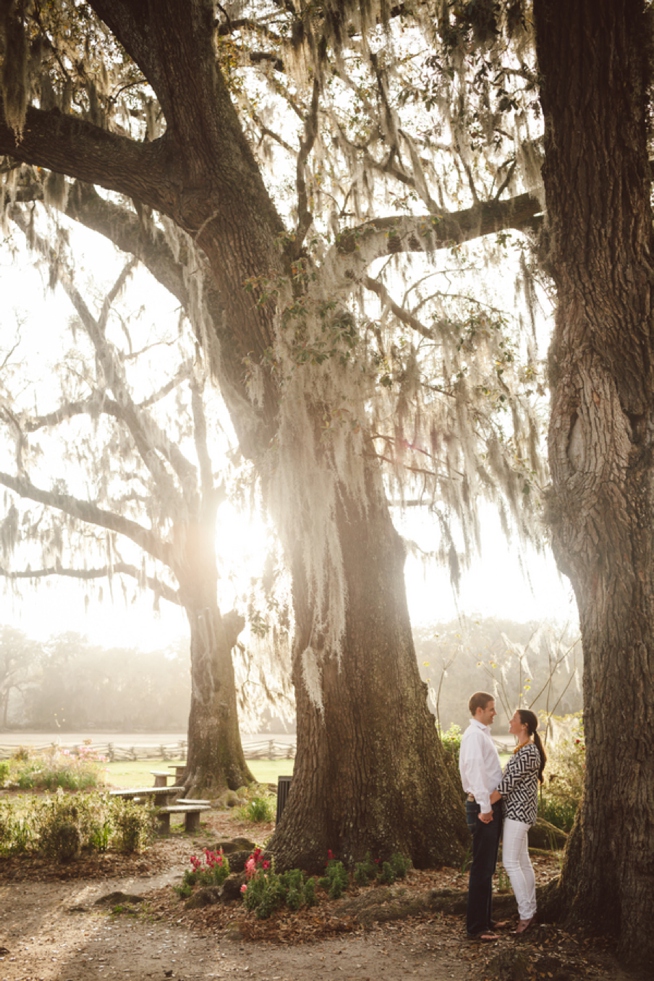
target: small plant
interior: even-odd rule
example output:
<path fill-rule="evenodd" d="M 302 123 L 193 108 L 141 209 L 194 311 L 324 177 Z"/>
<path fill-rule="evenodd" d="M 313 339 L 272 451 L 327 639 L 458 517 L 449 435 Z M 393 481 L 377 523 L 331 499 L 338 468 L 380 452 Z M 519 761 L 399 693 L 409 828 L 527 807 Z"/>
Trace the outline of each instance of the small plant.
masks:
<path fill-rule="evenodd" d="M 13 785 L 22 790 L 44 790 L 55 791 L 59 788 L 74 791 L 94 789 L 105 782 L 101 764 L 105 760 L 93 752 L 88 745 L 83 745 L 77 754 L 54 747 L 46 752 L 36 755 L 30 755 L 29 751 L 19 748 L 10 761 L 1 765 L 8 768 L 6 774 L 0 780 L 0 785 L 4 784 Z"/>
<path fill-rule="evenodd" d="M 392 884 L 398 879 L 404 878 L 411 867 L 410 860 L 397 851 L 388 860 L 383 862 L 379 859 L 371 860 L 369 852 L 367 853 L 364 861 L 356 864 L 353 877 L 357 884 L 363 886 L 375 879 L 384 884 Z"/>
<path fill-rule="evenodd" d="M 271 798 L 258 796 L 249 801 L 245 806 L 241 808 L 239 814 L 244 820 L 256 823 L 271 822 L 274 816 L 274 812 Z"/>
<path fill-rule="evenodd" d="M 25 805 L 20 800 L 20 807 L 13 801 L 4 800 L 0 802 L 0 854 L 21 854 L 27 851 L 33 843 L 33 823 L 29 818 Z"/>
<path fill-rule="evenodd" d="M 372 860 L 368 851 L 363 861 L 355 864 L 353 877 L 355 882 L 361 886 L 367 885 L 371 880 L 376 879 L 379 871 L 379 860 Z"/>
<path fill-rule="evenodd" d="M 382 868 L 379 877 L 379 881 L 385 884 L 392 884 L 398 879 L 404 878 L 411 866 L 411 861 L 400 853 L 394 853 L 389 860 L 382 863 Z"/>
<path fill-rule="evenodd" d="M 9 762 L 5 761 L 0 761 L 0 787 L 4 786 L 9 777 L 10 767 Z"/>
<path fill-rule="evenodd" d="M 458 761 L 462 735 L 460 726 L 452 723 L 445 733 L 441 733 L 441 741 L 446 755 L 458 768 Z"/>
<path fill-rule="evenodd" d="M 347 888 L 349 883 L 349 878 L 348 873 L 343 863 L 335 858 L 329 849 L 325 875 L 320 879 L 318 884 L 327 891 L 330 898 L 335 899 L 339 898 Z"/>
<path fill-rule="evenodd" d="M 129 800 L 116 799 L 112 801 L 111 820 L 114 830 L 113 840 L 118 850 L 125 853 L 132 853 L 142 850 L 151 839 L 154 833 L 154 814 L 153 809 Z"/>
<path fill-rule="evenodd" d="M 242 886 L 243 899 L 245 907 L 261 919 L 266 918 L 276 909 L 284 905 L 295 911 L 303 906 L 313 906 L 316 901 L 314 880 L 306 877 L 300 869 L 293 869 L 280 874 L 276 874 L 269 861 L 265 860 L 260 849 L 255 849 L 245 865 L 247 883 Z"/>
<path fill-rule="evenodd" d="M 571 830 L 575 815 L 582 797 L 585 773 L 585 741 L 581 719 L 575 716 L 555 720 L 559 734 L 553 746 L 548 743 L 548 758 L 545 774 L 545 781 L 539 803 L 539 815 L 553 825 L 567 832 Z"/>
<path fill-rule="evenodd" d="M 220 848 L 217 853 L 206 848 L 201 859 L 194 855 L 190 857 L 191 869 L 184 873 L 181 887 L 177 887 L 178 894 L 189 897 L 195 885 L 208 886 L 221 886 L 230 873 L 229 861 Z"/>
<path fill-rule="evenodd" d="M 63 863 L 69 862 L 78 857 L 80 853 L 91 823 L 87 803 L 83 798 L 67 797 L 61 790 L 45 799 L 36 807 L 35 826 L 39 849 L 48 857 Z"/>

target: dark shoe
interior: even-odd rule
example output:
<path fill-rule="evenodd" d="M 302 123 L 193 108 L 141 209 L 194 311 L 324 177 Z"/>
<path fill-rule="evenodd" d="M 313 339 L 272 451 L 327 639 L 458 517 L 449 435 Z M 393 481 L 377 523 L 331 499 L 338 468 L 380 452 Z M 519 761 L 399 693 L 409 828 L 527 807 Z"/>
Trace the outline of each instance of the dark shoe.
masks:
<path fill-rule="evenodd" d="M 491 931 L 504 930 L 509 929 L 513 925 L 511 920 L 504 920 L 503 921 L 491 922 Z"/>

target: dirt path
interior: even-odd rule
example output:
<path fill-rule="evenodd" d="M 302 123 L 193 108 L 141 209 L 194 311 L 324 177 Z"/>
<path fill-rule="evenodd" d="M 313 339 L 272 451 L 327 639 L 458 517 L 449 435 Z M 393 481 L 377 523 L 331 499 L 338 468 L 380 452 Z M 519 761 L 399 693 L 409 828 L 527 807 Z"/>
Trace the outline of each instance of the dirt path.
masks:
<path fill-rule="evenodd" d="M 0 962 L 0 978 L 7 981 L 85 981 L 92 979 L 179 979 L 185 981 L 246 977 L 258 981 L 289 981 L 335 979 L 342 981 L 394 981 L 401 976 L 431 981 L 435 978 L 462 981 L 473 976 L 448 932 L 434 924 L 418 924 L 400 939 L 393 937 L 398 928 L 376 928 L 369 932 L 296 946 L 233 942 L 224 938 L 191 932 L 183 922 L 149 921 L 147 914 L 116 916 L 87 907 L 102 892 L 126 888 L 125 879 L 95 883 L 26 883 L 17 896 L 17 885 L 0 888 L 0 905 L 3 910 L 2 942 L 6 949 Z"/>
<path fill-rule="evenodd" d="M 128 859 L 109 855 L 58 869 L 39 860 L 0 860 L 0 981 L 140 981 L 149 977 L 158 981 L 225 981 L 234 977 L 256 981 L 397 981 L 405 978 L 420 981 L 509 981 L 541 978 L 559 981 L 632 981 L 632 976 L 622 971 L 605 948 L 544 926 L 522 941 L 508 932 L 489 949 L 465 940 L 461 914 L 426 909 L 412 917 L 364 927 L 351 916 L 351 897 L 337 902 L 324 900 L 310 911 L 276 915 L 269 920 L 257 921 L 238 904 L 188 910 L 170 888 L 180 881 L 190 854 L 215 843 L 216 837 L 253 831 L 214 813 L 200 836 L 190 839 L 178 833 L 157 842 L 146 854 Z M 413 872 L 394 890 L 369 892 L 369 898 L 381 903 L 428 895 L 430 889 L 451 889 L 456 896 L 465 885 L 465 876 L 449 868 L 440 872 Z M 133 907 L 103 898 L 117 892 L 139 895 L 144 901 Z M 540 878 L 552 875 L 553 860 L 542 859 L 537 870 Z M 512 897 L 503 901 L 511 909 Z"/>

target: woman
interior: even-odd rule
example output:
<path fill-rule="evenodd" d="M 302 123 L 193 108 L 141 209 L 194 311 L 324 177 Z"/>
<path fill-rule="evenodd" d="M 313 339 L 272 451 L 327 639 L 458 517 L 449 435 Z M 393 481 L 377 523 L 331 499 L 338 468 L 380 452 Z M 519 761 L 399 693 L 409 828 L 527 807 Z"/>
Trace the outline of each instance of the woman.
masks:
<path fill-rule="evenodd" d="M 515 932 L 522 933 L 529 928 L 536 914 L 535 878 L 528 851 L 528 830 L 536 822 L 538 803 L 538 783 L 542 783 L 546 757 L 538 732 L 538 718 L 531 710 L 518 709 L 510 721 L 509 730 L 518 740 L 514 753 L 507 763 L 498 790 L 490 800 L 502 798 L 504 819 L 503 824 L 502 860 L 516 898 L 520 920 Z"/>

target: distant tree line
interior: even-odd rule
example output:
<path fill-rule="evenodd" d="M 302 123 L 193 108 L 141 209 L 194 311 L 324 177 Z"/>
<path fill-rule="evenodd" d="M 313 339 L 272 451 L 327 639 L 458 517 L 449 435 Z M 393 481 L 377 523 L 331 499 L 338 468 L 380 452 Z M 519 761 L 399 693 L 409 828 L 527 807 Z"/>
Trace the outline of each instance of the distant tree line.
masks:
<path fill-rule="evenodd" d="M 0 629 L 0 728 L 31 728 L 68 731 L 79 729 L 151 730 L 186 730 L 190 705 L 190 676 L 187 646 L 183 639 L 163 650 L 149 652 L 133 649 L 103 647 L 72 631 L 43 641 L 30 639 L 21 630 L 4 625 Z"/>
<path fill-rule="evenodd" d="M 33 640 L 16 628 L 0 626 L 0 728 L 28 727 L 49 729 L 185 730 L 190 703 L 190 678 L 188 657 L 183 638 L 163 650 L 149 652 L 133 649 L 103 647 L 76 633 L 68 632 L 43 641 Z M 576 633 L 550 624 L 524 623 L 493 618 L 461 618 L 444 623 L 418 627 L 414 632 L 420 674 L 430 687 L 430 707 L 444 731 L 454 724 L 464 727 L 468 721 L 467 699 L 474 690 L 483 689 L 495 693 L 499 712 L 496 728 L 498 735 L 507 727 L 508 719 L 518 705 L 560 715 L 581 711 L 581 648 Z M 277 731 L 275 707 L 263 702 L 259 707 L 248 704 L 246 713 L 252 722 L 258 717 L 260 729 Z M 280 715 L 287 715 L 280 705 Z"/>

